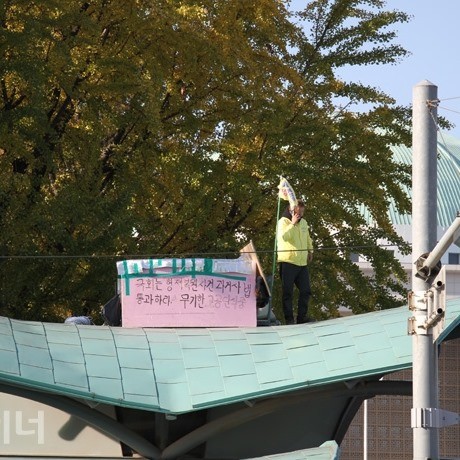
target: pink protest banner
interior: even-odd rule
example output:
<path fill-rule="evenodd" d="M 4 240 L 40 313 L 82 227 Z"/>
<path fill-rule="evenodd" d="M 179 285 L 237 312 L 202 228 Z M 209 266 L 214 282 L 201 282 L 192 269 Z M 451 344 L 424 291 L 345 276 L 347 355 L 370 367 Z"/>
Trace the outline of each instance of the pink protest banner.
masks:
<path fill-rule="evenodd" d="M 132 273 L 121 277 L 122 323 L 123 327 L 255 327 L 257 322 L 257 315 L 255 285 L 255 265 L 250 262 L 251 273 L 211 273 L 201 274 L 196 272 L 189 274 L 171 273 L 170 269 L 156 268 L 153 273 Z"/>

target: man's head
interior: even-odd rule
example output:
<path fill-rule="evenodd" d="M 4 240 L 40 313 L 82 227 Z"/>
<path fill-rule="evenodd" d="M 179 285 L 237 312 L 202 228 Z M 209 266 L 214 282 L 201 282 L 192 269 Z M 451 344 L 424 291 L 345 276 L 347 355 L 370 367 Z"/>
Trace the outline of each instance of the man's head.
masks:
<path fill-rule="evenodd" d="M 297 214 L 301 217 L 303 217 L 305 209 L 305 204 L 304 202 L 299 200 L 297 203 L 298 204 L 294 207 L 293 214 Z"/>

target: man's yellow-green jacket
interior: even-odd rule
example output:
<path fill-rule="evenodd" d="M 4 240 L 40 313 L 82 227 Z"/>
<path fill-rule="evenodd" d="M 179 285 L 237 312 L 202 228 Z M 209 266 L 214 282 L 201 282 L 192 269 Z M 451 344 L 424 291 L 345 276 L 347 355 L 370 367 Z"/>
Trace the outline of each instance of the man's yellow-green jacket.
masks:
<path fill-rule="evenodd" d="M 277 240 L 278 262 L 286 262 L 301 266 L 307 265 L 308 261 L 308 253 L 313 251 L 313 246 L 309 231 L 308 225 L 305 219 L 301 219 L 296 225 L 292 224 L 291 220 L 286 217 L 281 217 L 278 223 L 277 236 Z"/>

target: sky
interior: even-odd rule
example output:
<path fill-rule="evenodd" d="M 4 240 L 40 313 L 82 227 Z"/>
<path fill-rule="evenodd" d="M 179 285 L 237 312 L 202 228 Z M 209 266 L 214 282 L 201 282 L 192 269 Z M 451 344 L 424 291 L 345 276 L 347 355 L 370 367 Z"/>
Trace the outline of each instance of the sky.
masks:
<path fill-rule="evenodd" d="M 399 63 L 393 65 L 358 67 L 341 71 L 338 74 L 346 80 L 351 80 L 374 86 L 396 99 L 398 104 L 410 105 L 412 101 L 413 86 L 426 79 L 438 87 L 438 97 L 440 101 L 437 114 L 446 118 L 457 126 L 448 133 L 460 139 L 460 52 L 459 48 L 460 38 L 460 0 L 387 0 L 387 9 L 395 9 L 403 11 L 412 16 L 410 22 L 396 25 L 397 37 L 394 42 L 402 46 L 412 54 L 404 59 Z M 294 8 L 304 4 L 306 0 L 293 0 Z"/>

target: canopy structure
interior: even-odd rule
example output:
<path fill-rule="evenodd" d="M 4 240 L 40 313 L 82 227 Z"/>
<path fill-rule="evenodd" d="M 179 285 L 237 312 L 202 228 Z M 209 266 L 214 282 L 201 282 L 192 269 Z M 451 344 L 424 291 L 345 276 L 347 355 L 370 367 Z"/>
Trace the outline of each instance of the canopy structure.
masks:
<path fill-rule="evenodd" d="M 411 394 L 411 382 L 380 381 L 380 377 L 412 366 L 412 340 L 407 334 L 408 308 L 394 309 L 300 325 L 245 328 L 183 328 L 179 329 L 125 328 L 32 322 L 0 318 L 0 391 L 32 399 L 61 409 L 97 428 L 148 458 L 213 458 L 253 458 L 317 448 L 329 440 L 339 444 L 362 401 L 377 394 Z M 439 343 L 459 336 L 460 299 L 448 301 L 444 331 L 438 338 Z M 96 405 L 116 408 L 113 418 L 92 409 Z"/>
<path fill-rule="evenodd" d="M 260 460 L 264 459 L 269 460 L 304 460 L 308 459 L 313 460 L 334 460 L 339 459 L 339 451 L 337 443 L 332 441 L 328 441 L 323 444 L 319 447 L 306 450 L 290 452 L 288 453 L 271 455 L 269 456 L 259 457 Z M 259 460 L 257 459 L 248 459 L 251 460 Z"/>

